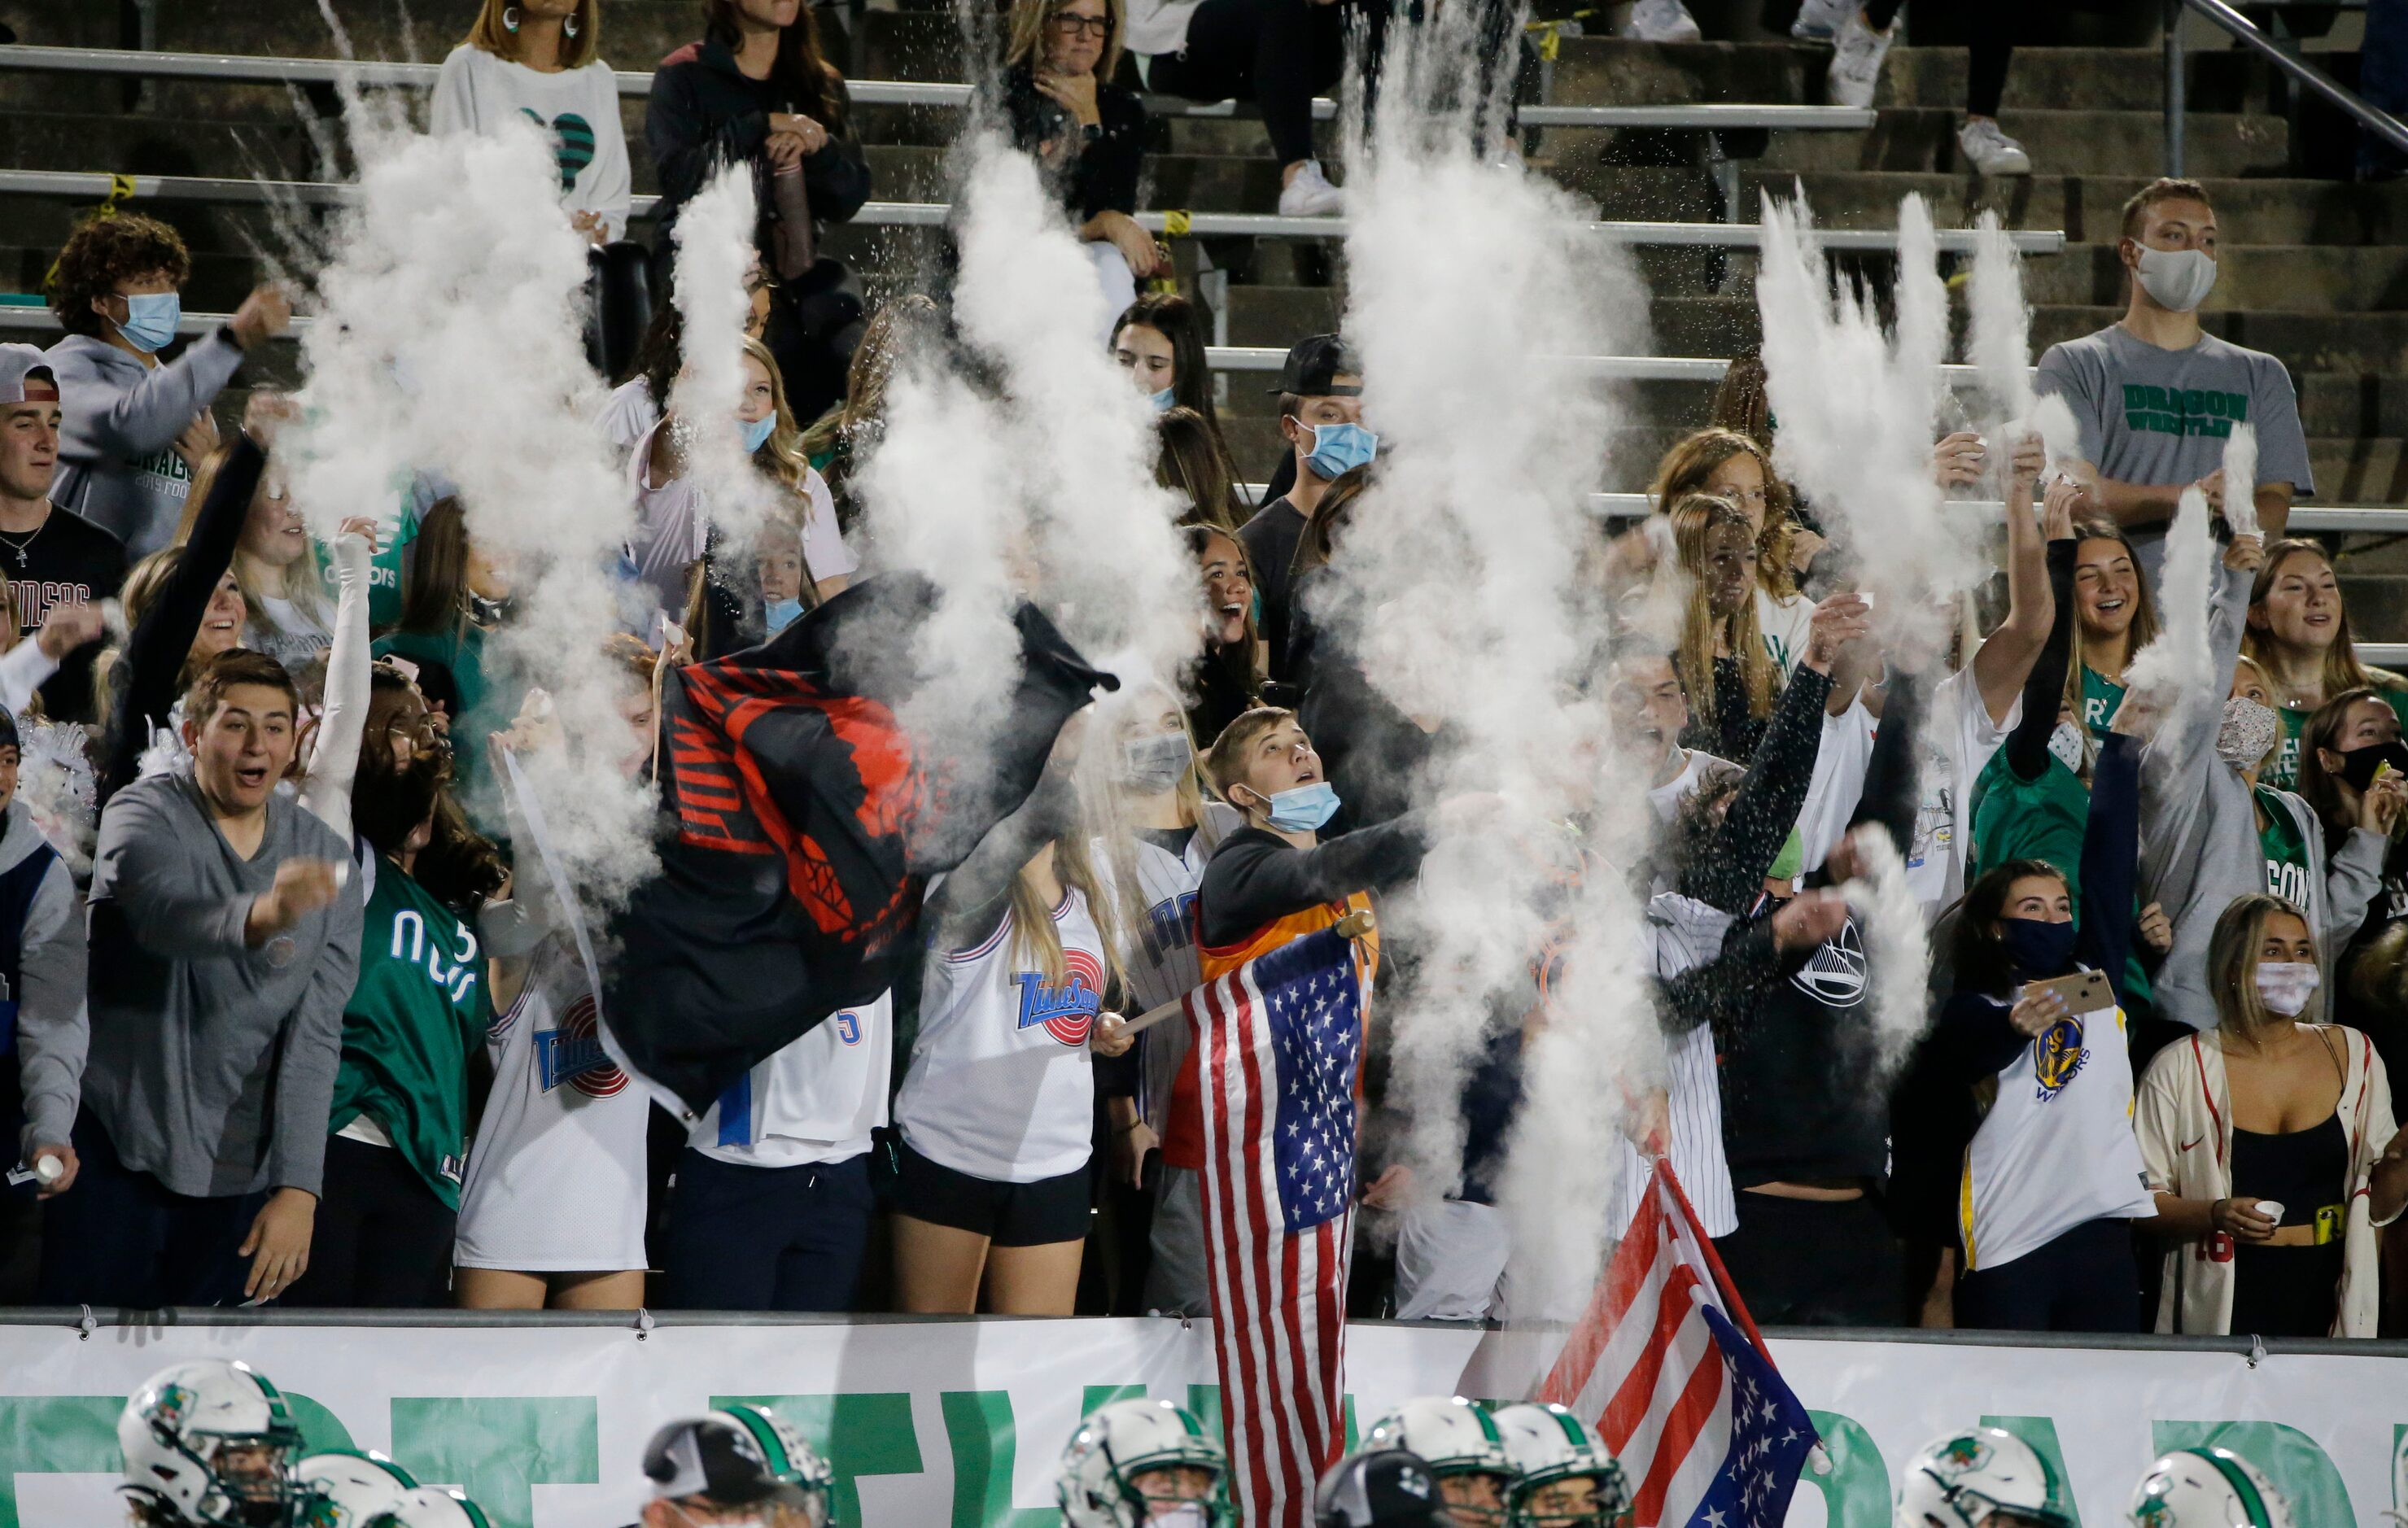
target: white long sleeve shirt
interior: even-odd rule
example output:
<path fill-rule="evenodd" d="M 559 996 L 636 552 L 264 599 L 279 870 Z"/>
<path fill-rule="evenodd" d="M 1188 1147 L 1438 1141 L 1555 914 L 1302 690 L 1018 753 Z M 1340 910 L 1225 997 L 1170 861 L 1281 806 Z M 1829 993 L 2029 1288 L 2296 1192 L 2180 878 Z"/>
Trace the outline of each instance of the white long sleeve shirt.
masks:
<path fill-rule="evenodd" d="M 501 122 L 519 115 L 532 120 L 551 137 L 559 169 L 563 206 L 570 211 L 600 214 L 610 240 L 624 239 L 633 188 L 614 71 L 599 59 L 579 69 L 546 74 L 463 43 L 444 60 L 433 94 L 431 124 L 434 133 L 496 133 Z"/>

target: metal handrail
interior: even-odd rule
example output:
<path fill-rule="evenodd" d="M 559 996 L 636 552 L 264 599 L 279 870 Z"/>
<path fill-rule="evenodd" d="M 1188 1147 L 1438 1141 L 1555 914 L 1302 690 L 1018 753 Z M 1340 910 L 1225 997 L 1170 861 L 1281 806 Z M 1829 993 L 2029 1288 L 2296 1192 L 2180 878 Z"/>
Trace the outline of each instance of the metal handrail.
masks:
<path fill-rule="evenodd" d="M 106 197 L 218 204 L 337 206 L 357 199 L 357 188 L 350 183 L 161 176 L 115 176 L 101 172 L 0 170 L 0 193 Z M 1343 218 L 1146 210 L 1134 215 L 1140 226 L 1173 236 L 1235 236 L 1279 239 L 1333 239 L 1345 237 L 1348 225 Z M 1623 221 L 1590 222 L 1588 232 L 1609 242 L 1648 246 L 1755 248 L 1761 240 L 1760 225 Z M 948 203 L 875 202 L 865 204 L 850 221 L 867 226 L 942 226 L 953 210 Z M 1826 250 L 1891 250 L 1899 244 L 1895 230 L 1817 230 L 1816 240 Z M 2023 230 L 2010 236 L 2019 251 L 2035 254 L 2059 253 L 2067 241 L 2062 231 Z M 1971 230 L 1944 230 L 1938 236 L 1942 250 L 1971 252 L 1976 234 Z M 640 194 L 630 199 L 630 217 L 644 218 L 654 212 L 661 197 Z"/>
<path fill-rule="evenodd" d="M 0 69 L 289 84 L 432 87 L 438 64 L 388 62 L 8 45 L 0 47 Z M 1716 130 L 1869 130 L 1877 122 L 1872 109 L 1821 106 L 1715 104 L 1673 106 L 1533 106 L 1518 108 L 1518 121 L 1528 126 Z M 966 83 L 851 79 L 846 85 L 854 104 L 961 108 L 969 103 L 973 89 Z M 1154 115 L 1226 119 L 1239 114 L 1240 102 L 1194 102 L 1172 96 L 1148 95 L 1146 108 Z M 621 95 L 646 96 L 651 90 L 651 71 L 613 71 Z M 1334 120 L 1338 107 L 1332 99 L 1316 98 L 1312 113 L 1318 120 Z"/>
<path fill-rule="evenodd" d="M 2185 176 L 2186 101 L 2186 50 L 2182 36 L 2182 20 L 2186 8 L 2203 17 L 2296 81 L 2317 93 L 2366 129 L 2408 154 L 2408 126 L 2358 96 L 2320 70 L 2278 45 L 2224 0 L 2165 0 L 2164 52 L 2166 64 L 2164 135 L 2165 173 L 2172 178 Z"/>

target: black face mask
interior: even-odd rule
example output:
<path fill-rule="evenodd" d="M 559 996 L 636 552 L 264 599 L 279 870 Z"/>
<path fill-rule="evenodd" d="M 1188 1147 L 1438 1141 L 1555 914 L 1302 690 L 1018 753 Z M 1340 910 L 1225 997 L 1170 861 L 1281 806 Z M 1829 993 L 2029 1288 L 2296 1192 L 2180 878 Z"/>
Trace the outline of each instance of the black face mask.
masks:
<path fill-rule="evenodd" d="M 2370 787 L 2380 764 L 2388 764 L 2395 772 L 2408 776 L 2408 744 L 2394 740 L 2389 742 L 2369 745 L 2341 751 L 2344 764 L 2339 775 L 2353 790 L 2363 792 Z"/>
<path fill-rule="evenodd" d="M 2018 971 L 2028 978 L 2046 978 L 2065 974 L 2073 967 L 2075 946 L 2074 924 L 2011 917 L 2000 920 L 2001 941 L 2008 958 Z"/>

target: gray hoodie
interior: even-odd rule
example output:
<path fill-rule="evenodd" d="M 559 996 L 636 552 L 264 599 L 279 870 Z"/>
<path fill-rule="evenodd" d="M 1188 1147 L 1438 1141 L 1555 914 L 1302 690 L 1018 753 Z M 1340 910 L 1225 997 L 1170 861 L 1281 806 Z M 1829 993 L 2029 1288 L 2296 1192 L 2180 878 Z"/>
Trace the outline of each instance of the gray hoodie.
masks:
<path fill-rule="evenodd" d="M 126 1166 L 150 1174 L 176 1194 L 222 1196 L 287 1186 L 318 1192 L 346 1003 L 354 983 L 363 908 L 356 877 L 335 900 L 254 950 L 243 931 L 252 901 L 272 887 L 279 864 L 294 856 L 346 861 L 349 848 L 297 803 L 271 795 L 263 843 L 246 861 L 218 830 L 192 777 L 180 773 L 143 778 L 112 795 L 101 814 L 91 897 L 91 1050 L 84 1096 Z"/>
<path fill-rule="evenodd" d="M 45 352 L 61 390 L 63 417 L 58 464 L 50 495 L 53 504 L 75 511 L 121 537 L 134 560 L 172 542 L 193 477 L 172 449 L 175 439 L 227 384 L 245 354 L 222 328 L 188 345 L 176 361 L 155 367 L 97 337 L 70 334 Z"/>
<path fill-rule="evenodd" d="M 2214 683 L 2211 693 L 2185 697 L 2168 715 L 2143 753 L 2140 846 L 2141 901 L 2159 903 L 2172 924 L 2174 942 L 2155 982 L 2158 1011 L 2197 1030 L 2213 1028 L 2219 1019 L 2205 970 L 2214 923 L 2233 899 L 2266 890 L 2265 858 L 2256 818 L 2256 801 L 2244 778 L 2215 752 L 2224 703 L 2240 650 L 2251 578 L 2247 573 L 2218 567 L 2221 584 L 2210 614 L 2209 636 Z M 2276 803 L 2294 817 L 2308 855 L 2307 919 L 2328 973 L 2379 889 L 2385 838 L 2357 828 L 2329 859 L 2322 825 L 2304 799 L 2278 791 Z M 2333 982 L 2326 980 L 2320 997 L 2329 1014 Z"/>
<path fill-rule="evenodd" d="M 86 940 L 82 905 L 65 860 L 54 854 L 26 911 L 22 930 L 16 1021 L 18 1060 L 26 1120 L 22 1147 L 26 1161 L 38 1144 L 66 1145 L 77 1110 L 89 1035 L 86 1003 Z M 49 847 L 22 800 L 11 800 L 0 821 L 0 875 L 14 869 L 31 853 Z"/>

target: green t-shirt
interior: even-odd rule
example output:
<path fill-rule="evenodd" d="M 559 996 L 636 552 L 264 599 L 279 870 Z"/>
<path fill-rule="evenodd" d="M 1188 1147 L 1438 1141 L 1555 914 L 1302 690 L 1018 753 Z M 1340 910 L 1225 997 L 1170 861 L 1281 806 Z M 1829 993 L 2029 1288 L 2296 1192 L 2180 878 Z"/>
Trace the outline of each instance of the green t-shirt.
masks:
<path fill-rule="evenodd" d="M 2126 686 L 2096 671 L 2085 664 L 2082 674 L 2083 723 L 2096 737 L 2103 739 L 2110 735 L 2112 721 L 2126 693 Z"/>
<path fill-rule="evenodd" d="M 2266 892 L 2285 898 L 2303 908 L 2308 906 L 2309 868 L 2306 845 L 2293 812 L 2270 787 L 2260 783 L 2255 790 L 2257 804 L 2266 821 L 2259 833 L 2265 863 Z"/>
<path fill-rule="evenodd" d="M 2025 781 L 2014 776 L 2003 749 L 1994 753 L 1976 781 L 1972 796 L 1973 850 L 1968 883 L 1991 867 L 2017 859 L 2035 859 L 2057 868 L 2066 878 L 2077 925 L 2081 916 L 2081 858 L 2090 797 L 2080 778 L 2052 755 L 2036 781 Z M 2154 988 L 2141 961 L 2137 937 L 2130 944 L 2121 990 L 2136 1001 L 2152 1001 Z M 2136 894 L 2133 921 L 2137 924 L 2139 902 Z"/>
<path fill-rule="evenodd" d="M 375 862 L 375 885 L 364 912 L 359 974 L 346 1007 L 342 1048 L 329 1129 L 337 1133 L 365 1112 L 382 1128 L 419 1176 L 446 1207 L 457 1210 L 466 1147 L 466 1092 L 468 1054 L 482 1039 L 491 1013 L 480 944 L 472 928 L 387 858 Z"/>

